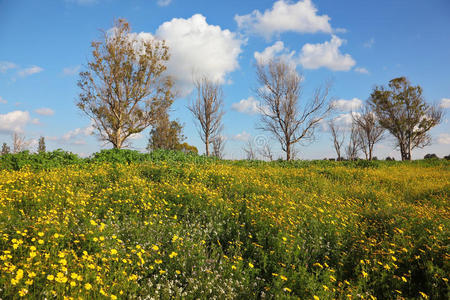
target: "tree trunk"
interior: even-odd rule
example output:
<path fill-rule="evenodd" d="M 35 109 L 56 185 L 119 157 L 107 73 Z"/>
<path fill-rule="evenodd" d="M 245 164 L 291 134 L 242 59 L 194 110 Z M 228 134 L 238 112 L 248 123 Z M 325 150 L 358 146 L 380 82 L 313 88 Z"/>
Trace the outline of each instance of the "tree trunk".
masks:
<path fill-rule="evenodd" d="M 206 156 L 209 156 L 209 137 L 207 134 L 205 137 L 205 144 Z"/>
<path fill-rule="evenodd" d="M 290 143 L 287 143 L 286 146 L 286 159 L 288 162 L 291 158 L 291 153 L 290 149 L 291 151 Z"/>

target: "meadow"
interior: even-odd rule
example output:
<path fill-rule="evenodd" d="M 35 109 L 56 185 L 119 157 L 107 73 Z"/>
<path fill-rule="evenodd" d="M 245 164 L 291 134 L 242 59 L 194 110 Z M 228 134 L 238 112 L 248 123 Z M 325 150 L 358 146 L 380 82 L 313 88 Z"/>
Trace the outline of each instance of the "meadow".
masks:
<path fill-rule="evenodd" d="M 255 299 L 448 299 L 449 249 L 449 226 L 450 162 L 441 160 L 402 162 L 331 162 L 327 161 L 291 162 L 225 161 L 181 154 L 162 154 L 142 159 L 133 158 L 118 162 L 103 154 L 90 161 L 72 158 L 69 164 L 15 164 L 0 160 L 0 298 L 95 299 L 168 298 Z"/>

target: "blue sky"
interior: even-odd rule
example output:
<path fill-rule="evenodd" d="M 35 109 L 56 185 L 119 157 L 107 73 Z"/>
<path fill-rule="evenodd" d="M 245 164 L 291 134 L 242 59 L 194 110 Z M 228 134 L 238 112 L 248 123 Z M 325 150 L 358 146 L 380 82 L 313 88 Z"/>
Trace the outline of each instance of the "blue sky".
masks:
<path fill-rule="evenodd" d="M 444 0 L 421 1 L 417 0 L 342 1 L 328 0 L 277 1 L 129 0 L 13 0 L 0 0 L 0 142 L 11 143 L 11 133 L 16 131 L 26 136 L 34 150 L 37 137 L 45 135 L 48 150 L 60 148 L 84 155 L 109 147 L 91 135 L 90 120 L 76 108 L 78 73 L 83 70 L 91 54 L 90 42 L 100 38 L 100 29 L 111 29 L 115 18 L 126 18 L 136 33 L 147 33 L 167 41 L 172 55 L 168 70 L 175 76 L 180 96 L 173 105 L 172 117 L 185 125 L 184 133 L 188 141 L 204 153 L 204 146 L 198 136 L 193 119 L 186 107 L 193 98 L 191 79 L 194 74 L 203 74 L 222 82 L 225 98 L 224 134 L 227 139 L 226 152 L 228 158 L 243 158 L 242 147 L 247 140 L 272 143 L 275 151 L 281 155 L 279 148 L 266 133 L 255 130 L 260 116 L 253 109 L 259 103 L 254 91 L 257 87 L 254 64 L 257 58 L 267 59 L 281 56 L 291 61 L 304 76 L 303 101 L 309 99 L 314 89 L 328 80 L 333 82 L 331 96 L 341 105 L 335 116 L 344 125 L 348 122 L 350 110 L 366 100 L 375 85 L 386 85 L 390 79 L 406 75 L 412 83 L 422 85 L 426 101 L 441 105 L 446 112 L 443 122 L 432 130 L 433 145 L 413 152 L 413 158 L 420 158 L 427 153 L 435 153 L 440 157 L 450 154 L 450 126 L 448 122 L 450 106 L 450 1 Z M 329 134 L 325 128 L 318 128 L 315 143 L 298 147 L 299 158 L 316 159 L 335 156 Z M 387 135 L 386 139 L 375 148 L 375 155 L 379 157 L 399 156 L 392 139 Z M 132 140 L 134 149 L 144 150 L 149 135 L 147 130 Z"/>

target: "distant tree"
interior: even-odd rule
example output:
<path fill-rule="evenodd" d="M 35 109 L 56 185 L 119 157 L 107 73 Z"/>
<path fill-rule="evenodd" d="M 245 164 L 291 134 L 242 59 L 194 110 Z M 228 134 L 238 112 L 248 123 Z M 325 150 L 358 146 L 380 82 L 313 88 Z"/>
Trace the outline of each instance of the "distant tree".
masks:
<path fill-rule="evenodd" d="M 281 148 L 286 154 L 286 160 L 290 160 L 293 158 L 294 146 L 298 143 L 304 141 L 311 141 L 314 136 L 314 132 L 319 123 L 327 114 L 332 108 L 329 104 L 328 94 L 329 86 L 324 89 L 316 89 L 315 93 L 310 101 L 300 103 L 300 97 L 302 89 L 302 78 L 292 66 L 281 59 L 272 60 L 267 63 L 258 63 L 256 66 L 256 71 L 258 83 L 263 87 L 256 91 L 258 97 L 261 101 L 261 124 L 257 128 L 266 131 L 270 133 L 280 142 Z"/>
<path fill-rule="evenodd" d="M 364 153 L 367 160 L 372 160 L 373 151 L 375 144 L 383 139 L 383 133 L 385 129 L 379 124 L 374 112 L 371 109 L 367 104 L 363 106 L 362 111 L 358 114 L 352 114 L 353 122 L 355 123 L 361 149 Z"/>
<path fill-rule="evenodd" d="M 198 154 L 198 149 L 194 146 L 189 144 L 185 142 L 184 143 L 176 145 L 175 150 L 181 151 L 185 153 L 191 153 Z"/>
<path fill-rule="evenodd" d="M 2 146 L 1 155 L 5 155 L 10 153 L 11 151 L 9 146 L 5 143 L 3 143 Z"/>
<path fill-rule="evenodd" d="M 164 74 L 169 56 L 169 51 L 164 42 L 156 39 L 143 40 L 130 35 L 130 27 L 127 21 L 119 18 L 115 23 L 114 29 L 104 32 L 102 42 L 92 41 L 92 59 L 87 66 L 88 70 L 80 73 L 80 79 L 77 84 L 81 90 L 77 106 L 92 119 L 101 139 L 111 143 L 114 148 L 122 148 L 127 138 L 142 131 L 149 126 L 154 124 L 162 112 L 166 111 L 173 101 L 172 86 L 172 80 Z"/>
<path fill-rule="evenodd" d="M 330 120 L 328 123 L 330 130 L 333 142 L 334 147 L 337 155 L 337 160 L 340 161 L 342 160 L 341 151 L 343 145 L 345 140 L 345 136 L 344 129 L 341 128 L 337 125 L 335 120 Z"/>
<path fill-rule="evenodd" d="M 384 160 L 389 161 L 395 161 L 395 158 L 393 157 L 388 157 L 390 156 L 386 157 L 386 159 Z"/>
<path fill-rule="evenodd" d="M 424 159 L 439 159 L 439 158 L 436 154 L 432 153 L 434 154 L 426 154 L 424 157 Z"/>
<path fill-rule="evenodd" d="M 225 139 L 222 135 L 218 135 L 213 139 L 211 143 L 213 148 L 213 156 L 217 157 L 218 158 L 223 159 L 225 154 L 224 152 L 225 148 Z"/>
<path fill-rule="evenodd" d="M 192 113 L 198 124 L 198 128 L 200 136 L 205 146 L 205 151 L 207 156 L 210 156 L 209 146 L 213 140 L 219 136 L 223 128 L 222 122 L 222 118 L 224 114 L 223 109 L 223 94 L 221 86 L 218 82 L 214 82 L 207 78 L 204 77 L 195 81 L 197 96 L 193 102 L 188 108 Z"/>
<path fill-rule="evenodd" d="M 152 151 L 158 149 L 175 150 L 180 143 L 186 139 L 182 133 L 182 126 L 176 121 L 170 121 L 167 114 L 163 114 L 157 122 L 155 126 L 151 129 L 149 138 L 148 143 L 147 150 Z"/>
<path fill-rule="evenodd" d="M 242 148 L 245 154 L 247 160 L 255 160 L 256 158 L 256 152 L 254 148 L 254 146 L 251 140 L 249 139 L 246 144 Z"/>
<path fill-rule="evenodd" d="M 42 135 L 39 139 L 38 146 L 38 153 L 45 153 L 46 151 L 46 149 L 45 140 L 43 136 Z"/>
<path fill-rule="evenodd" d="M 346 151 L 347 159 L 350 160 L 356 160 L 358 157 L 358 152 L 360 148 L 360 140 L 358 136 L 358 133 L 357 128 L 355 123 L 353 123 L 352 126 Z"/>
<path fill-rule="evenodd" d="M 14 132 L 12 136 L 13 144 L 13 153 L 18 153 L 27 150 L 28 146 L 30 145 L 30 141 L 26 141 L 25 136 L 19 134 L 15 132 Z"/>
<path fill-rule="evenodd" d="M 265 143 L 263 147 L 258 151 L 261 156 L 265 159 L 269 161 L 273 161 L 274 159 L 274 154 L 270 144 L 266 143 Z"/>
<path fill-rule="evenodd" d="M 443 157 L 445 158 L 443 159 L 450 160 L 450 155 L 448 155 Z"/>
<path fill-rule="evenodd" d="M 428 133 L 430 129 L 440 123 L 443 114 L 443 110 L 437 106 L 431 106 L 426 103 L 422 95 L 422 88 L 419 86 L 412 86 L 406 77 L 393 78 L 389 83 L 387 87 L 379 86 L 375 88 L 371 94 L 369 101 L 379 121 L 380 125 L 390 132 L 396 139 L 396 145 L 400 150 L 402 160 L 411 160 L 411 153 L 413 149 L 425 147 L 431 143 L 431 138 Z"/>

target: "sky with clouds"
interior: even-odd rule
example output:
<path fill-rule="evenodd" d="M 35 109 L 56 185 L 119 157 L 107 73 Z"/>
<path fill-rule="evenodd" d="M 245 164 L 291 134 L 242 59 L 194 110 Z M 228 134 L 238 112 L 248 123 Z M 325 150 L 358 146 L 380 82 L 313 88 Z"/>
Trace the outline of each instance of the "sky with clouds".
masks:
<path fill-rule="evenodd" d="M 225 97 L 224 136 L 226 140 L 226 158 L 238 159 L 244 157 L 243 147 L 250 139 L 257 147 L 267 143 L 272 144 L 277 157 L 281 155 L 279 147 L 266 133 L 256 130 L 260 115 L 255 70 L 255 63 L 281 57 L 297 68 L 303 79 L 301 103 L 309 100 L 317 87 L 332 81 L 331 95 L 337 107 L 333 117 L 345 127 L 351 120 L 351 111 L 359 109 L 376 85 L 386 85 L 390 79 L 406 75 L 412 83 L 421 86 L 427 101 L 441 106 L 445 112 L 443 122 L 432 130 L 433 145 L 413 152 L 413 158 L 421 158 L 427 153 L 435 153 L 440 157 L 450 154 L 450 73 L 450 2 L 446 0 L 386 0 L 372 1 L 298 0 L 218 1 L 196 0 L 0 0 L 0 143 L 11 143 L 11 132 L 18 132 L 31 141 L 45 135 L 48 150 L 62 148 L 85 156 L 111 146 L 98 141 L 94 133 L 91 121 L 76 108 L 78 73 L 84 70 L 91 54 L 91 42 L 101 38 L 101 30 L 111 29 L 115 18 L 126 18 L 130 23 L 134 36 L 141 38 L 154 37 L 165 40 L 170 49 L 171 58 L 166 70 L 175 80 L 175 87 L 179 96 L 173 106 L 171 117 L 183 123 L 187 143 L 197 146 L 201 153 L 205 151 L 187 106 L 194 97 L 192 79 L 199 74 L 222 83 Z M 312 144 L 298 146 L 298 158 L 317 159 L 335 156 L 327 126 L 320 126 L 316 132 L 316 139 Z M 375 155 L 381 158 L 392 156 L 399 158 L 393 139 L 387 136 L 375 149 Z M 144 151 L 148 137 L 148 129 L 131 139 L 133 148 Z"/>

